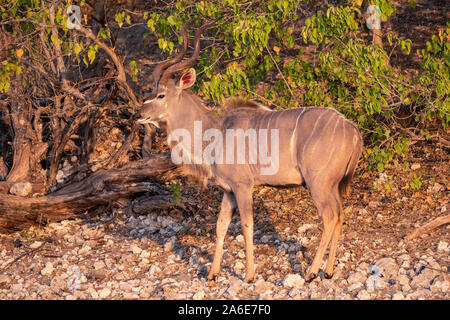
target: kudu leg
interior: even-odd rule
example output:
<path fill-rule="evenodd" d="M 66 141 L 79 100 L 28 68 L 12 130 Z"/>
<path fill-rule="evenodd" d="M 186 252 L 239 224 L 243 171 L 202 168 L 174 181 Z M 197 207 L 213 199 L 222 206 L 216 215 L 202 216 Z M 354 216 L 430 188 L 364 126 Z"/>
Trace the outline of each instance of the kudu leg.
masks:
<path fill-rule="evenodd" d="M 234 196 L 231 192 L 225 192 L 223 196 L 221 207 L 218 217 L 216 228 L 216 235 L 217 235 L 215 252 L 214 257 L 208 277 L 209 280 L 213 280 L 220 272 L 220 268 L 223 254 L 223 248 L 225 236 L 227 232 L 232 216 L 233 212 L 236 207 L 236 200 Z"/>
<path fill-rule="evenodd" d="M 338 220 L 335 226 L 332 237 L 329 252 L 329 254 L 325 270 L 325 277 L 330 279 L 333 275 L 334 265 L 337 247 L 342 227 L 344 220 L 344 214 L 340 197 L 337 191 L 335 197 L 335 198 L 339 208 L 339 213 Z"/>
<path fill-rule="evenodd" d="M 253 200 L 252 198 L 251 187 L 249 192 L 247 190 L 235 192 L 237 203 L 240 215 L 242 229 L 245 242 L 246 264 L 246 274 L 243 282 L 250 282 L 254 279 L 255 273 L 254 258 L 253 235 L 254 226 L 253 219 Z"/>
<path fill-rule="evenodd" d="M 311 194 L 314 201 L 317 209 L 322 218 L 323 224 L 323 231 L 321 239 L 315 256 L 308 272 L 305 278 L 308 281 L 310 281 L 316 277 L 318 273 L 320 267 L 326 250 L 334 233 L 335 227 L 338 221 L 338 210 L 337 205 L 334 199 L 331 195 L 331 191 L 326 191 L 322 189 L 317 192 L 315 190 L 311 190 Z"/>

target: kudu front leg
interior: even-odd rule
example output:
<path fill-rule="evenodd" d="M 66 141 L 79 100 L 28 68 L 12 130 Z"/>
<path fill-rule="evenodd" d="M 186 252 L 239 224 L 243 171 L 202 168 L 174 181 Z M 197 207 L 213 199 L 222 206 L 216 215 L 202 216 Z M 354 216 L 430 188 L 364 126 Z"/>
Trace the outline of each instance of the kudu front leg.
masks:
<path fill-rule="evenodd" d="M 234 196 L 231 192 L 225 192 L 222 200 L 221 209 L 218 216 L 218 220 L 216 226 L 216 233 L 217 237 L 216 241 L 216 245 L 213 262 L 210 271 L 208 275 L 208 279 L 212 280 L 220 273 L 220 269 L 223 252 L 223 247 L 225 236 L 227 232 L 230 222 L 232 218 L 232 214 L 236 207 L 236 200 Z"/>
<path fill-rule="evenodd" d="M 251 190 L 251 187 L 250 190 L 240 190 L 237 192 L 235 194 L 240 215 L 242 229 L 245 243 L 246 263 L 246 274 L 243 282 L 249 282 L 253 281 L 255 274 L 254 258 L 253 235 L 254 231 L 253 212 L 253 202 Z"/>

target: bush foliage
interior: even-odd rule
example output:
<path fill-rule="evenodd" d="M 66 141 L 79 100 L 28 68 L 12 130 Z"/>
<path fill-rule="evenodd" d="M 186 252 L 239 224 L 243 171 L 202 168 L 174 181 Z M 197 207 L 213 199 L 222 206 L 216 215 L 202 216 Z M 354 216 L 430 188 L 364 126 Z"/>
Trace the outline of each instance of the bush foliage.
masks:
<path fill-rule="evenodd" d="M 366 138 L 365 154 L 369 167 L 382 171 L 394 158 L 406 153 L 411 130 L 426 137 L 431 130 L 447 129 L 450 121 L 448 96 L 450 88 L 449 52 L 450 23 L 438 30 L 420 51 L 412 52 L 413 39 L 406 39 L 393 32 L 384 34 L 383 47 L 372 43 L 371 31 L 366 24 L 365 10 L 370 3 L 380 7 L 381 20 L 386 21 L 398 10 L 391 0 L 368 1 L 364 0 L 331 1 L 320 5 L 316 1 L 278 0 L 216 0 L 206 1 L 172 0 L 165 6 L 140 13 L 150 33 L 155 36 L 159 47 L 165 56 L 175 53 L 182 40 L 180 33 L 184 22 L 193 19 L 193 29 L 204 21 L 220 17 L 219 22 L 205 33 L 200 59 L 196 66 L 198 77 L 196 90 L 205 98 L 219 104 L 228 96 L 237 95 L 258 100 L 264 104 L 280 109 L 302 106 L 324 106 L 337 109 L 359 126 Z M 41 25 L 50 25 L 47 8 L 38 0 L 20 0 L 12 2 L 0 0 L 0 21 L 4 27 L 20 29 L 20 33 L 32 35 L 43 28 L 49 36 L 48 41 L 59 44 L 64 53 L 87 67 L 98 57 L 99 44 L 69 37 L 63 7 L 58 8 L 53 23 L 58 26 L 58 34 Z M 0 93 L 8 92 L 12 78 L 21 74 L 23 59 L 39 59 L 39 53 L 32 46 L 11 51 L 9 57 L 0 61 Z M 411 74 L 389 61 L 393 51 L 411 57 L 415 54 L 421 63 L 418 74 Z M 126 10 L 115 13 L 115 27 L 123 28 L 133 23 L 134 16 Z M 104 26 L 97 36 L 108 43 L 111 36 L 111 26 Z M 132 60 L 129 64 L 134 82 L 138 80 L 139 68 Z M 81 0 L 80 4 L 83 9 L 85 5 Z"/>

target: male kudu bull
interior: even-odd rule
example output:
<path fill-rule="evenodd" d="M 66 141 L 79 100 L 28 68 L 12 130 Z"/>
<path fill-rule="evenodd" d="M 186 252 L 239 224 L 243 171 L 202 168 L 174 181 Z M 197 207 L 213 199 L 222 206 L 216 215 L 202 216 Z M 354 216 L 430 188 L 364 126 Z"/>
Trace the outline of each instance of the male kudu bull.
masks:
<path fill-rule="evenodd" d="M 142 124 L 166 122 L 169 144 L 173 151 L 174 144 L 173 137 L 174 132 L 180 129 L 191 136 L 198 135 L 194 126 L 200 124 L 203 130 L 212 129 L 214 134 L 206 139 L 200 140 L 200 146 L 213 135 L 215 139 L 212 143 L 216 158 L 211 161 L 202 161 L 195 157 L 195 141 L 185 140 L 183 150 L 187 160 L 183 165 L 189 172 L 205 182 L 212 181 L 225 190 L 216 228 L 217 235 L 215 253 L 208 279 L 213 279 L 220 271 L 224 239 L 234 210 L 238 207 L 245 242 L 246 258 L 246 275 L 244 281 L 251 281 L 254 277 L 253 226 L 253 211 L 252 188 L 257 185 L 285 186 L 290 185 L 306 185 L 310 190 L 312 198 L 323 221 L 323 233 L 315 257 L 305 278 L 309 281 L 316 276 L 327 248 L 331 241 L 325 276 L 332 277 L 337 244 L 344 219 L 341 197 L 348 190 L 362 151 L 362 139 L 357 127 L 334 109 L 319 107 L 299 108 L 280 111 L 273 111 L 256 103 L 242 100 L 234 100 L 241 105 L 219 116 L 214 114 L 202 103 L 201 99 L 186 89 L 194 84 L 196 77 L 195 70 L 191 68 L 176 81 L 169 76 L 192 66 L 198 57 L 200 49 L 200 37 L 203 31 L 215 21 L 211 21 L 196 30 L 194 52 L 191 58 L 182 62 L 187 50 L 187 22 L 183 28 L 183 47 L 175 58 L 158 65 L 153 72 L 154 84 L 152 93 L 137 114 L 137 121 Z M 233 130 L 245 132 L 244 139 L 254 137 L 251 133 L 263 129 L 271 131 L 273 139 L 266 150 L 271 149 L 272 153 L 271 162 L 278 161 L 276 169 L 272 174 L 262 174 L 262 170 L 267 163 L 249 161 L 252 151 L 247 149 L 248 156 L 244 163 L 218 161 L 228 154 L 234 159 L 235 148 L 227 149 L 219 139 Z M 263 147 L 260 140 L 259 148 Z"/>

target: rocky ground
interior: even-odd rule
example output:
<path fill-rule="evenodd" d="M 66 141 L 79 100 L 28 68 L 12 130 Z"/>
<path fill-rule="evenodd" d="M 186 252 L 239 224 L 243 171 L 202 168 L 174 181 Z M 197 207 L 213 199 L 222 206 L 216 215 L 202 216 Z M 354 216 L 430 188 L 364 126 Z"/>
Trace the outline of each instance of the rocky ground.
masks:
<path fill-rule="evenodd" d="M 201 209 L 194 213 L 183 212 L 178 209 L 138 216 L 132 216 L 119 210 L 104 214 L 115 215 L 115 220 L 106 217 L 65 221 L 32 228 L 8 235 L 0 235 L 0 299 L 448 299 L 450 295 L 449 225 L 439 227 L 431 232 L 409 242 L 401 239 L 406 233 L 448 211 L 448 154 L 430 145 L 420 146 L 420 159 L 410 154 L 410 168 L 393 167 L 383 174 L 358 171 L 352 194 L 345 201 L 346 222 L 343 228 L 334 277 L 330 279 L 317 279 L 307 284 L 303 277 L 314 256 L 321 233 L 321 221 L 305 188 L 279 189 L 263 187 L 255 190 L 255 251 L 257 276 L 255 282 L 248 284 L 242 282 L 245 268 L 244 245 L 238 215 L 234 217 L 226 239 L 222 274 L 215 282 L 208 282 L 206 277 L 214 253 L 215 223 L 221 195 L 220 189 L 212 188 L 199 192 L 197 187 L 181 182 L 182 196 L 200 204 Z M 421 178 L 421 186 L 417 191 L 408 187 L 413 173 Z"/>

